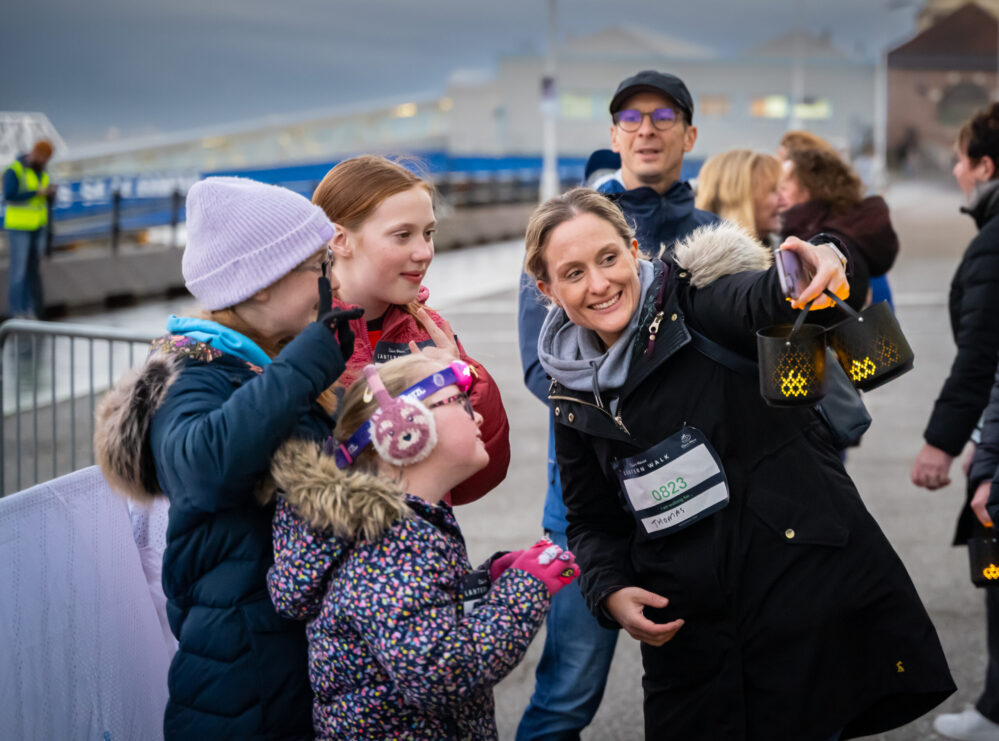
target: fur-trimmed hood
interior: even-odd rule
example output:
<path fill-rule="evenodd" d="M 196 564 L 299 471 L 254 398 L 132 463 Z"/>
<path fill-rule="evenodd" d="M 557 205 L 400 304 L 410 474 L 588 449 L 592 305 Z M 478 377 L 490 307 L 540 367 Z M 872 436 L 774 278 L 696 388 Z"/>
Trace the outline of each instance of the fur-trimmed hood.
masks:
<path fill-rule="evenodd" d="M 724 222 L 700 227 L 674 246 L 674 259 L 678 266 L 689 273 L 691 286 L 701 288 L 724 276 L 741 272 L 768 270 L 774 260 L 770 251 L 744 228 L 731 222 Z"/>
<path fill-rule="evenodd" d="M 96 460 L 111 488 L 141 503 L 147 503 L 162 493 L 156 477 L 155 466 L 150 447 L 149 432 L 153 415 L 162 404 L 170 387 L 180 375 L 183 361 L 176 355 L 154 351 L 142 367 L 130 370 L 104 395 L 95 412 L 94 448 Z"/>
<path fill-rule="evenodd" d="M 336 536 L 351 540 L 365 539 L 373 540 L 400 520 L 412 514 L 402 490 L 394 483 L 376 475 L 338 470 L 334 458 L 324 452 L 318 443 L 305 440 L 290 440 L 277 451 L 272 459 L 271 476 L 288 503 L 294 507 L 298 515 L 314 529 L 322 531 L 332 531 Z"/>

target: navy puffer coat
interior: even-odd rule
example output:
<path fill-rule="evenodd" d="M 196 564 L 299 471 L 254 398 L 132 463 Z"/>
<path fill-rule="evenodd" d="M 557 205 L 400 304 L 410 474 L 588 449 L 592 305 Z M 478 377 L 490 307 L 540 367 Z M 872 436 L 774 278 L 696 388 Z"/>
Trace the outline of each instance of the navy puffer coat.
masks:
<path fill-rule="evenodd" d="M 313 322 L 265 369 L 184 336 L 161 337 L 142 370 L 120 382 L 100 409 L 96 445 L 103 469 L 113 486 L 136 496 L 165 493 L 171 501 L 162 576 L 171 627 L 180 644 L 170 669 L 165 731 L 166 739 L 311 739 L 311 704 L 304 623 L 278 617 L 267 593 L 266 574 L 273 561 L 271 523 L 274 513 L 273 490 L 268 473 L 272 453 L 291 436 L 323 441 L 331 432 L 332 420 L 314 401 L 344 370 L 343 358 L 332 332 Z"/>

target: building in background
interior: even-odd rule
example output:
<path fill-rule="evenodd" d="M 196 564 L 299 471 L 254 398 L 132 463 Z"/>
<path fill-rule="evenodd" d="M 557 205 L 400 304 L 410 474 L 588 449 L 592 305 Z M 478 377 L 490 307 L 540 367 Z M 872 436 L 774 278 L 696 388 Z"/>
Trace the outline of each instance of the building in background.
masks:
<path fill-rule="evenodd" d="M 675 73 L 685 81 L 695 98 L 695 120 L 700 134 L 693 155 L 698 159 L 738 146 L 772 151 L 793 117 L 844 149 L 855 148 L 870 134 L 873 119 L 874 63 L 836 48 L 827 37 L 801 32 L 784 35 L 736 56 L 726 55 L 654 32 L 625 26 L 566 41 L 558 49 L 559 152 L 581 156 L 607 145 L 610 122 L 607 104 L 619 81 L 641 69 L 652 68 Z M 536 152 L 539 139 L 538 86 L 544 67 L 543 56 L 509 55 L 500 58 L 493 79 L 451 82 L 446 93 L 453 102 L 453 124 L 447 139 L 453 152 Z M 803 78 L 804 98 L 791 105 L 791 88 L 796 66 Z"/>
<path fill-rule="evenodd" d="M 963 6 L 968 4 L 970 0 L 927 0 L 918 13 L 917 19 L 918 27 L 918 32 L 924 31 Z M 994 15 L 999 15 L 999 0 L 973 0 L 979 6 Z"/>
<path fill-rule="evenodd" d="M 800 33 L 785 35 L 737 55 L 726 55 L 646 29 L 623 26 L 564 41 L 558 48 L 558 141 L 560 155 L 579 159 L 608 142 L 610 95 L 620 80 L 645 67 L 671 71 L 685 80 L 695 96 L 695 121 L 700 129 L 694 160 L 733 147 L 753 147 L 771 151 L 793 118 L 844 149 L 855 148 L 870 132 L 872 122 L 874 67 L 870 61 L 836 48 L 827 37 Z M 543 55 L 515 54 L 501 56 L 493 73 L 457 71 L 442 94 L 277 117 L 230 126 L 81 148 L 54 164 L 62 181 L 155 174 L 256 170 L 292 164 L 327 164 L 358 152 L 429 152 L 445 158 L 511 159 L 523 170 L 541 152 L 539 88 L 545 61 Z M 795 71 L 802 77 L 803 98 L 792 104 L 791 91 Z"/>
<path fill-rule="evenodd" d="M 0 111 L 0 163 L 10 163 L 15 157 L 27 153 L 37 141 L 45 139 L 51 143 L 56 153 L 65 155 L 67 148 L 62 138 L 45 114 L 34 112 L 8 112 Z"/>
<path fill-rule="evenodd" d="M 907 172 L 949 170 L 954 142 L 960 126 L 975 112 L 995 100 L 999 79 L 999 0 L 979 0 L 975 2 L 959 2 L 955 0 L 930 0 L 920 13 L 920 31 L 914 38 L 890 51 L 887 58 L 888 72 L 888 107 L 887 136 L 889 165 Z"/>
<path fill-rule="evenodd" d="M 251 120 L 237 124 L 142 137 L 127 141 L 102 143 L 74 149 L 70 157 L 62 158 L 57 164 L 64 178 L 76 179 L 91 176 L 124 176 L 160 172 L 209 172 L 261 168 L 281 164 L 335 160 L 351 152 L 432 150 L 446 147 L 450 101 L 437 95 L 420 95 L 404 101 L 369 102 Z"/>

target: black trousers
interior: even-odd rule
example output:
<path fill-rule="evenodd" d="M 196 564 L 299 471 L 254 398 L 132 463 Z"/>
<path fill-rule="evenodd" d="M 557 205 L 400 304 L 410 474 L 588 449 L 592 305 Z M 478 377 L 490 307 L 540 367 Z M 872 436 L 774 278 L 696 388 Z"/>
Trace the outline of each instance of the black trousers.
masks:
<path fill-rule="evenodd" d="M 984 716 L 994 722 L 999 723 L 999 585 L 985 587 L 988 660 L 984 690 L 976 704 L 977 710 Z"/>

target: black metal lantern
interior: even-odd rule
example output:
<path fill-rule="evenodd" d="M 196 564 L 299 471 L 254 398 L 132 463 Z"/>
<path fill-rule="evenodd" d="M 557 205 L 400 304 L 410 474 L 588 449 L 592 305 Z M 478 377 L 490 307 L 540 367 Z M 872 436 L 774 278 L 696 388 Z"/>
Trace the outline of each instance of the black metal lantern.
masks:
<path fill-rule="evenodd" d="M 986 535 L 969 538 L 968 543 L 969 559 L 972 583 L 977 586 L 982 587 L 999 584 L 999 536 L 990 533 Z"/>
<path fill-rule="evenodd" d="M 903 374 L 913 368 L 914 355 L 900 327 L 887 302 L 881 302 L 865 309 L 859 313 L 837 298 L 837 303 L 851 316 L 830 329 L 828 340 L 840 364 L 855 387 L 865 391 L 871 390 Z"/>
<path fill-rule="evenodd" d="M 794 325 L 778 325 L 762 329 L 757 332 L 760 392 L 766 402 L 773 406 L 803 406 L 815 404 L 824 397 L 826 388 L 825 375 L 826 350 L 823 326 L 803 323 L 807 308 L 800 315 Z"/>

